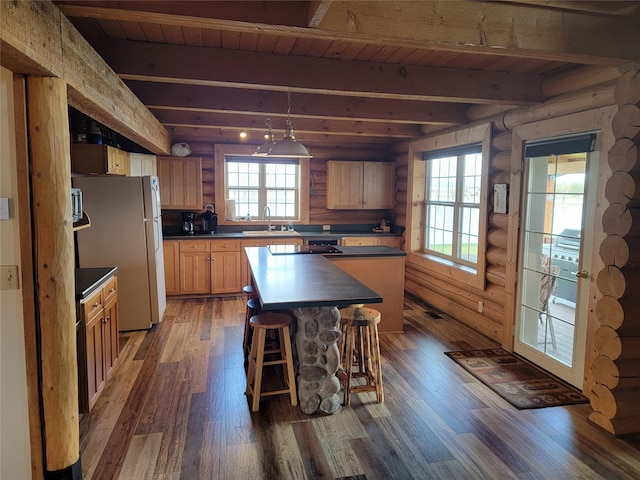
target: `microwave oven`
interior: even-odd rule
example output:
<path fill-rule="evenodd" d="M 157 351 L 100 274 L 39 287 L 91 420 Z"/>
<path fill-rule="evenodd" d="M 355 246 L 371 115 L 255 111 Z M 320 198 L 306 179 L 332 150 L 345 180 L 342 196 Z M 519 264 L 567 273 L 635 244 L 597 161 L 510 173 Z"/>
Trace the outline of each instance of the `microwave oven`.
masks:
<path fill-rule="evenodd" d="M 72 209 L 72 213 L 73 223 L 75 223 L 81 220 L 83 216 L 82 207 L 82 191 L 78 188 L 71 188 Z"/>

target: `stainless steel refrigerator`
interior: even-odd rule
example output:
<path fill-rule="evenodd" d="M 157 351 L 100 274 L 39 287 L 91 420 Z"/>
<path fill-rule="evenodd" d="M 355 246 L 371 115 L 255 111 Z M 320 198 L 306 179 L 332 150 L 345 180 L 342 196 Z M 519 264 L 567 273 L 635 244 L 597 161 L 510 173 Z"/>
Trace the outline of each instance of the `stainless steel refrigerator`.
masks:
<path fill-rule="evenodd" d="M 83 208 L 90 218 L 91 226 L 77 232 L 77 246 L 78 268 L 117 266 L 119 314 L 119 327 L 121 331 L 146 329 L 161 321 L 166 305 L 166 298 L 159 185 L 158 178 L 153 176 L 137 177 L 111 176 L 94 177 L 72 177 L 73 186 L 82 190 Z"/>

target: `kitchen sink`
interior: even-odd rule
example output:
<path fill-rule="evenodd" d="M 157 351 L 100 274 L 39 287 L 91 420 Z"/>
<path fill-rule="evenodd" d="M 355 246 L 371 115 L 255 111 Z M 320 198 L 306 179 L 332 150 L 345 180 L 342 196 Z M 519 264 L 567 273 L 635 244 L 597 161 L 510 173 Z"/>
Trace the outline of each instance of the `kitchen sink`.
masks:
<path fill-rule="evenodd" d="M 250 231 L 242 231 L 242 234 L 246 236 L 298 236 L 301 234 L 294 230 L 292 231 L 270 230 L 252 230 Z"/>

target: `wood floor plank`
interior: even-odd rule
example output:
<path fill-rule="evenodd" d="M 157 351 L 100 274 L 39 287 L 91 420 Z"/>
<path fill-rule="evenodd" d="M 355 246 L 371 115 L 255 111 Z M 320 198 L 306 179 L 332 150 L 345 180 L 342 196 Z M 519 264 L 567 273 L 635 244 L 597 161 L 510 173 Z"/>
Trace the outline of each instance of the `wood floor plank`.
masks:
<path fill-rule="evenodd" d="M 242 295 L 189 299 L 169 299 L 164 321 L 148 331 L 121 333 L 121 360 L 91 413 L 84 416 L 80 424 L 83 479 L 152 478 L 156 480 L 282 480 L 318 478 L 370 480 L 381 479 L 532 479 L 558 480 L 589 479 L 640 479 L 640 435 L 619 439 L 588 422 L 589 404 L 524 411 L 517 410 L 444 355 L 449 350 L 496 347 L 494 342 L 408 295 L 405 299 L 405 332 L 380 335 L 385 403 L 377 404 L 372 393 L 354 394 L 351 404 L 334 415 L 307 415 L 291 405 L 287 396 L 271 396 L 260 402 L 260 412 L 251 413 L 244 391 L 246 382 L 241 344 L 246 298 Z"/>
<path fill-rule="evenodd" d="M 312 479 L 324 479 L 335 478 L 335 474 L 332 470 L 331 466 L 325 455 L 324 449 L 310 422 L 299 422 L 292 425 L 295 441 L 288 444 L 296 443 L 299 447 L 307 478 Z"/>
<path fill-rule="evenodd" d="M 138 435 L 134 436 L 131 442 L 130 447 L 124 460 L 121 472 L 119 476 L 119 480 L 150 480 L 154 478 L 154 471 L 162 437 L 162 432 L 148 435 Z"/>
<path fill-rule="evenodd" d="M 190 327 L 190 323 L 185 322 L 179 323 L 172 323 L 168 339 L 160 360 L 161 363 L 174 362 L 178 362 L 182 359 L 185 352 L 185 344 Z M 189 342 L 187 345 L 191 345 Z"/>

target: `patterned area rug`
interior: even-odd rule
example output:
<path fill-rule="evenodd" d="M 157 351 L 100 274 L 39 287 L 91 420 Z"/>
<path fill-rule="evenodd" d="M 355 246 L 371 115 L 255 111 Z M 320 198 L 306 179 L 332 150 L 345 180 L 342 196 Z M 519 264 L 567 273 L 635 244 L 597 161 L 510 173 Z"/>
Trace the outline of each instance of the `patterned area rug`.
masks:
<path fill-rule="evenodd" d="M 493 349 L 444 352 L 448 356 L 479 380 L 517 408 L 522 409 L 527 409 L 584 403 L 589 402 L 587 398 L 579 393 L 572 387 L 502 349 Z"/>

